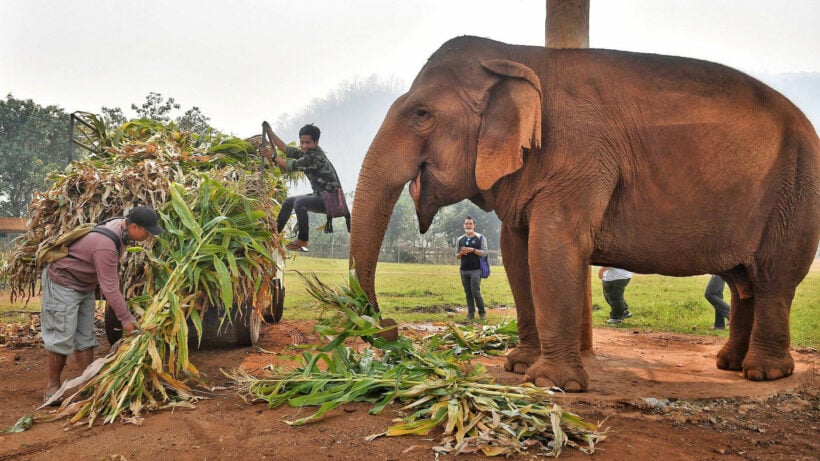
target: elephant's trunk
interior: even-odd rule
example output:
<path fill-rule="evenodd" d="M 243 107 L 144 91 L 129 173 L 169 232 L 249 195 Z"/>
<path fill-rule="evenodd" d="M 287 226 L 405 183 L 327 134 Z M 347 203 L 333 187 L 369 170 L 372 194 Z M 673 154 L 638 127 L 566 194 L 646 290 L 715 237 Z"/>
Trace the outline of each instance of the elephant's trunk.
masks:
<path fill-rule="evenodd" d="M 389 152 L 382 145 L 384 139 L 395 139 L 385 133 L 385 126 L 383 125 L 370 147 L 362 165 L 354 198 L 350 240 L 350 263 L 354 264 L 359 281 L 372 304 L 378 309 L 375 291 L 375 271 L 383 239 L 395 205 L 406 183 L 418 176 L 418 155 L 406 146 L 401 152 Z M 397 144 L 392 141 L 385 143 L 395 148 Z"/>

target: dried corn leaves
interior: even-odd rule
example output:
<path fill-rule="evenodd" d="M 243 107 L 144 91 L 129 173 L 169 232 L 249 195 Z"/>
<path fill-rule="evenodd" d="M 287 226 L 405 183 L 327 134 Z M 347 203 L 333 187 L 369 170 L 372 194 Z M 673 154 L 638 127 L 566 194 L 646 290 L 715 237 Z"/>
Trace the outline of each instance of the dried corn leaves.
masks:
<path fill-rule="evenodd" d="M 406 416 L 385 432 L 371 436 L 426 435 L 433 431 L 440 431 L 439 445 L 432 448 L 437 452 L 453 454 L 479 452 L 491 456 L 527 453 L 557 456 L 566 445 L 592 453 L 596 444 L 606 438 L 605 431 L 596 424 L 587 422 L 550 402 L 551 391 L 530 385 L 512 386 L 497 385 L 482 365 L 469 362 L 473 350 L 481 347 L 482 339 L 470 347 L 469 335 L 453 326 L 448 334 L 458 336 L 457 340 L 435 335 L 415 344 L 405 337 L 393 343 L 373 335 L 379 331 L 379 315 L 367 301 L 356 280 L 355 273 L 351 271 L 350 288 L 343 287 L 339 294 L 315 278 L 306 278 L 313 295 L 335 312 L 315 328 L 329 341 L 319 353 L 303 353 L 301 366 L 291 370 L 276 368 L 261 379 L 236 370 L 232 377 L 240 384 L 240 392 L 250 400 L 265 401 L 273 408 L 286 403 L 294 407 L 317 406 L 316 413 L 287 422 L 296 426 L 314 421 L 332 409 L 349 402 L 369 402 L 375 404 L 371 414 L 378 414 L 390 403 L 403 403 L 401 410 Z M 358 336 L 373 346 L 356 351 L 338 339 Z M 490 343 L 495 345 L 498 337 L 493 332 Z M 461 344 L 460 348 L 443 346 L 455 344 Z"/>
<path fill-rule="evenodd" d="M 201 315 L 208 306 L 220 305 L 229 310 L 234 306 L 253 304 L 255 316 L 274 302 L 270 284 L 277 271 L 273 252 L 281 251 L 273 217 L 285 192 L 283 179 L 276 170 L 260 170 L 254 147 L 244 141 L 219 135 L 192 135 L 150 120 L 132 121 L 110 132 L 94 117 L 96 131 L 86 131 L 87 143 L 98 151 L 87 159 L 73 162 L 64 173 L 53 175 L 54 187 L 34 198 L 30 207 L 31 220 L 26 234 L 17 239 L 11 258 L 4 270 L 13 298 L 34 295 L 41 268 L 34 259 L 38 246 L 84 222 L 97 222 L 112 216 L 124 215 L 135 205 L 147 205 L 158 209 L 166 233 L 146 243 L 145 251 L 130 253 L 121 267 L 121 286 L 138 320 L 140 334 L 126 338 L 101 363 L 103 368 L 75 394 L 65 401 L 55 417 L 71 417 L 72 422 L 114 421 L 118 416 L 137 423 L 143 410 L 188 403 L 192 398 L 187 383 L 199 374 L 188 358 L 188 319 L 201 333 Z"/>

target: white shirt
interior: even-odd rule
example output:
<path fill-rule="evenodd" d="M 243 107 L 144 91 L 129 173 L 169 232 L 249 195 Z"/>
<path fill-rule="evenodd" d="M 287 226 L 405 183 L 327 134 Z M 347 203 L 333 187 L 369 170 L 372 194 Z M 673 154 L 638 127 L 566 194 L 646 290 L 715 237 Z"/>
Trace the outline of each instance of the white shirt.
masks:
<path fill-rule="evenodd" d="M 632 277 L 632 273 L 624 269 L 611 267 L 605 271 L 602 280 L 605 281 L 611 281 L 625 279 L 629 279 Z"/>

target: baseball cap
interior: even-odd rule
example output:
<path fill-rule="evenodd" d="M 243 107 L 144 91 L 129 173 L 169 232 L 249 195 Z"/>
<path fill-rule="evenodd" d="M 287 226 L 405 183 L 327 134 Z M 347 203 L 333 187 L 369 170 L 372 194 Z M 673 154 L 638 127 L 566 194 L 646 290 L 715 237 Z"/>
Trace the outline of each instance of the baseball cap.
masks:
<path fill-rule="evenodd" d="M 138 206 L 131 210 L 128 215 L 128 221 L 144 228 L 153 235 L 159 235 L 165 231 L 158 224 L 159 218 L 156 212 L 151 208 L 143 206 Z"/>

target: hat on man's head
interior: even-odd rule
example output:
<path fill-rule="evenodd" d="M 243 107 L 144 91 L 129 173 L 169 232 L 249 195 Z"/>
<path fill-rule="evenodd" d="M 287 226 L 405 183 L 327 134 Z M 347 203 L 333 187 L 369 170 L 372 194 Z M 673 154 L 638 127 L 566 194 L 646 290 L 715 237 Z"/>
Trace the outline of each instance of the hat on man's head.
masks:
<path fill-rule="evenodd" d="M 158 224 L 159 218 L 156 212 L 151 208 L 143 206 L 138 206 L 131 210 L 128 215 L 128 222 L 136 224 L 144 228 L 153 235 L 159 235 L 165 231 Z"/>

